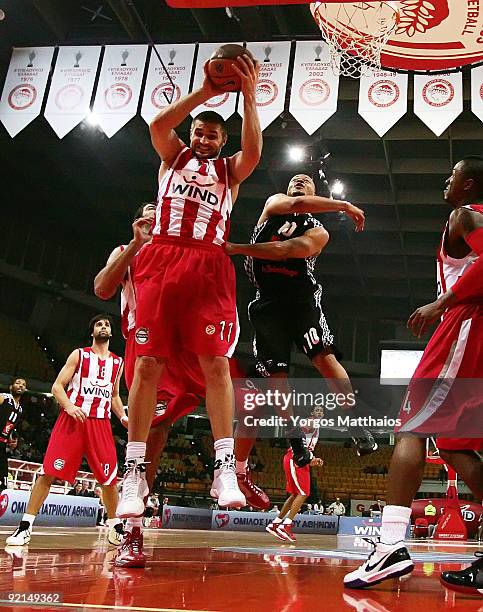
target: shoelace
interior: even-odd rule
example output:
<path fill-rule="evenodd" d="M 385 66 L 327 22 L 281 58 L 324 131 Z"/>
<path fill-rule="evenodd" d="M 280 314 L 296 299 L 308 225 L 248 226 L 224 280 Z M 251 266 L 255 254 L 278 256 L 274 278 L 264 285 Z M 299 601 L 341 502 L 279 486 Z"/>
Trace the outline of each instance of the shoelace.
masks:
<path fill-rule="evenodd" d="M 127 468 L 125 478 L 123 484 L 123 497 L 130 501 L 137 498 L 138 494 L 139 486 L 141 479 L 141 472 L 145 472 L 145 463 L 137 463 L 137 464 L 133 462 L 132 464 L 127 463 Z"/>

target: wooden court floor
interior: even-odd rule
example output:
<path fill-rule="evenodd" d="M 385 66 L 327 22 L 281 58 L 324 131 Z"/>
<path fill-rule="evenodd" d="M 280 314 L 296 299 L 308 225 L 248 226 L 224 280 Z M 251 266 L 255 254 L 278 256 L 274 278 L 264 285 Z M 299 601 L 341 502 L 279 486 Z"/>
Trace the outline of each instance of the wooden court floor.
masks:
<path fill-rule="evenodd" d="M 281 545 L 268 534 L 175 530 L 146 530 L 145 547 L 149 560 L 146 569 L 117 569 L 111 564 L 115 551 L 107 545 L 105 529 L 42 528 L 37 527 L 27 550 L 10 547 L 0 551 L 0 606 L 12 610 L 64 610 L 95 611 L 115 610 L 150 611 L 181 610 L 185 611 L 282 612 L 322 611 L 393 612 L 406 611 L 427 612 L 451 610 L 483 612 L 483 599 L 460 596 L 445 590 L 439 583 L 439 574 L 443 569 L 458 568 L 470 561 L 476 548 L 474 544 L 454 544 L 439 545 L 416 543 L 410 547 L 417 563 L 415 571 L 409 580 L 388 583 L 365 591 L 344 590 L 342 576 L 354 568 L 367 553 L 367 544 L 362 538 L 301 535 L 295 545 Z M 17 599 L 28 593 L 57 592 L 62 600 L 54 604 L 14 604 L 8 601 L 9 594 L 17 593 Z M 0 542 L 13 530 L 1 528 Z"/>

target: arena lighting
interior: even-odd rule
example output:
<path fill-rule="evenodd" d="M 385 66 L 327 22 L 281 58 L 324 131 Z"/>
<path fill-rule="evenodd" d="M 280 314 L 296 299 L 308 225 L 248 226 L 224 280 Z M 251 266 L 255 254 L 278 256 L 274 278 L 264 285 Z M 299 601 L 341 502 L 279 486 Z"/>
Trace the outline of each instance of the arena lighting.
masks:
<path fill-rule="evenodd" d="M 331 193 L 336 196 L 341 196 L 344 194 L 345 188 L 344 184 L 338 179 L 336 180 L 335 180 L 331 187 Z"/>
<path fill-rule="evenodd" d="M 99 120 L 97 115 L 91 111 L 90 110 L 85 120 L 87 124 L 93 127 L 95 127 L 99 124 Z"/>
<path fill-rule="evenodd" d="M 303 147 L 296 145 L 294 145 L 289 147 L 288 152 L 289 159 L 293 162 L 299 162 L 304 160 L 305 158 L 305 151 Z"/>

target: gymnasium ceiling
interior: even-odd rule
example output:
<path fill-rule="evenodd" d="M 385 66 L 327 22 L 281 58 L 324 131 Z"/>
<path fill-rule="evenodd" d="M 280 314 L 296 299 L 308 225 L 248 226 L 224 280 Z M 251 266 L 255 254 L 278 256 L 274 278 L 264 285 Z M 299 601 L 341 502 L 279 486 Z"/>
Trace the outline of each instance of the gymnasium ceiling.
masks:
<path fill-rule="evenodd" d="M 318 171 L 320 155 L 330 152 L 325 174 L 331 183 L 336 177 L 346 184 L 346 198 L 365 209 L 368 218 L 364 234 L 353 233 L 349 222 L 329 214 L 322 220 L 331 232 L 331 242 L 319 262 L 318 272 L 325 284 L 328 306 L 358 317 L 405 320 L 413 307 L 432 300 L 434 293 L 434 254 L 448 210 L 442 199 L 443 184 L 455 162 L 464 155 L 482 152 L 483 125 L 470 111 L 469 73 L 465 73 L 464 112 L 439 139 L 410 111 L 381 139 L 357 114 L 358 82 L 341 78 L 338 112 L 310 138 L 287 112 L 265 131 L 263 157 L 259 167 L 242 188 L 233 219 L 233 241 L 246 241 L 267 195 L 285 189 L 290 177 L 300 171 Z M 150 146 L 146 123 L 138 116 L 110 140 L 95 129 L 82 125 L 60 141 L 42 117 L 12 140 L 0 126 L 0 155 L 4 188 L 9 202 L 15 202 L 16 220 L 21 214 L 19 230 L 30 222 L 43 234 L 84 245 L 101 262 L 113 246 L 128 238 L 131 213 L 140 201 L 154 198 L 158 160 Z M 153 38 L 157 43 L 252 40 L 316 39 L 319 33 L 305 5 L 234 9 L 230 17 L 225 10 L 172 10 L 161 0 L 11 0 L 0 0 L 7 19 L 0 23 L 0 69 L 2 82 L 8 66 L 11 46 L 148 42 L 133 13 L 133 3 Z M 293 164 L 285 157 L 288 144 L 306 144 L 314 163 Z M 239 146 L 239 118 L 231 118 L 229 126 L 232 136 L 226 152 L 230 154 Z M 239 260 L 241 304 L 245 304 L 252 293 L 242 274 Z M 186 137 L 186 122 L 180 131 Z"/>

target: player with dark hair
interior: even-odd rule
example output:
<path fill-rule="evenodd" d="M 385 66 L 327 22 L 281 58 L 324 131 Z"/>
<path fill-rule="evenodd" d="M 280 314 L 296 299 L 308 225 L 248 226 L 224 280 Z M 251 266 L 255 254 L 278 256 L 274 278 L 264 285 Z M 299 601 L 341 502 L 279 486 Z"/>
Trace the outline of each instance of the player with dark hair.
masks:
<path fill-rule="evenodd" d="M 483 429 L 481 415 L 481 381 L 483 377 L 483 157 L 471 156 L 463 159 L 455 165 L 444 192 L 444 198 L 453 208 L 442 237 L 437 259 L 438 297 L 436 301 L 419 308 L 409 317 L 408 326 L 417 337 L 421 337 L 433 322 L 442 319 L 429 341 L 409 385 L 400 413 L 402 424 L 398 429 L 400 434 L 392 456 L 388 478 L 387 503 L 382 512 L 381 537 L 367 561 L 356 570 L 345 576 L 344 585 L 353 588 L 363 588 L 413 572 L 414 565 L 403 542 L 411 516 L 411 504 L 422 482 L 426 456 L 426 438 L 442 432 L 449 437 L 437 439 L 441 457 L 459 474 L 478 500 L 483 499 L 483 463 L 476 451 L 483 451 Z M 479 557 L 467 570 L 442 572 L 441 581 L 448 588 L 474 594 L 483 594 L 483 557 Z M 474 430 L 475 438 L 455 439 L 462 423 Z M 472 379 L 462 385 L 461 379 Z"/>
<path fill-rule="evenodd" d="M 90 319 L 88 328 L 93 340 L 90 347 L 75 349 L 69 356 L 52 387 L 52 393 L 60 406 L 61 410 L 51 434 L 43 465 L 43 473 L 36 481 L 32 489 L 25 513 L 17 529 L 6 541 L 7 545 L 22 546 L 29 543 L 34 520 L 46 498 L 55 479 L 62 479 L 73 483 L 82 461 L 85 456 L 96 479 L 101 485 L 108 518 L 108 540 L 112 545 L 120 545 L 123 534 L 122 523 L 115 517 L 118 499 L 117 484 L 117 456 L 110 421 L 111 409 L 126 427 L 128 421 L 119 394 L 119 383 L 123 368 L 123 360 L 108 350 L 112 331 L 109 315 L 99 314 Z"/>
<path fill-rule="evenodd" d="M 365 217 L 363 211 L 348 202 L 317 196 L 314 182 L 308 175 L 298 174 L 290 180 L 286 194 L 275 194 L 266 201 L 263 211 L 254 229 L 250 244 L 227 244 L 226 250 L 229 255 L 246 255 L 245 270 L 257 291 L 256 298 L 249 304 L 248 313 L 255 330 L 253 347 L 259 376 L 286 379 L 289 373 L 291 350 L 294 343 L 302 349 L 315 367 L 326 380 L 333 391 L 347 395 L 353 392 L 347 372 L 336 358 L 331 333 L 321 306 L 322 288 L 313 275 L 316 259 L 328 243 L 329 235 L 323 225 L 310 213 L 344 212 L 355 222 L 357 232 L 363 230 Z M 295 427 L 288 434 L 294 452 L 293 461 L 300 467 L 309 463 L 314 456 L 305 449 L 303 436 Z M 366 454 L 377 450 L 377 445 L 369 432 L 360 430 L 352 433 L 358 454 Z M 255 440 L 249 438 L 240 443 L 247 458 Z"/>
<path fill-rule="evenodd" d="M 18 427 L 22 412 L 21 399 L 26 390 L 26 380 L 21 377 L 12 377 L 9 387 L 9 393 L 0 393 L 0 486 L 2 489 L 7 487 L 8 475 L 8 469 L 7 446 L 11 448 L 15 448 L 18 440 L 14 430 Z"/>
<path fill-rule="evenodd" d="M 195 117 L 191 126 L 189 147 L 179 139 L 175 130 L 194 108 L 220 93 L 206 75 L 202 87 L 162 110 L 150 125 L 152 144 L 162 160 L 159 176 L 159 193 L 152 242 L 144 246 L 137 258 L 134 276 L 137 304 L 134 336 L 137 356 L 129 399 L 129 440 L 126 451 L 126 470 L 118 515 L 123 518 L 141 516 L 144 511 L 144 498 L 148 490 L 145 478 L 145 462 L 146 442 L 155 409 L 157 384 L 169 358 L 187 350 L 197 356 L 206 385 L 206 404 L 215 443 L 215 470 L 212 490 L 222 506 L 243 506 L 246 500 L 237 486 L 234 457 L 232 388 L 227 358 L 232 355 L 238 338 L 234 267 L 223 249 L 229 230 L 231 209 L 237 197 L 240 184 L 252 173 L 260 159 L 262 140 L 255 100 L 258 67 L 243 55 L 233 63 L 240 78 L 244 102 L 244 115 L 241 137 L 241 150 L 231 157 L 219 157 L 227 138 L 224 122 L 214 115 Z"/>

